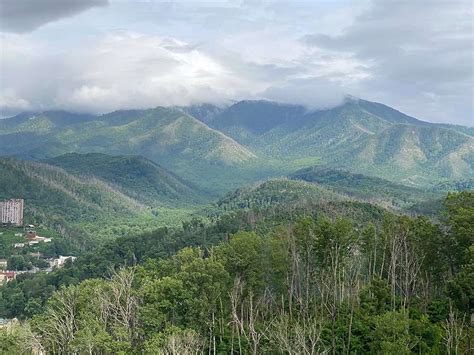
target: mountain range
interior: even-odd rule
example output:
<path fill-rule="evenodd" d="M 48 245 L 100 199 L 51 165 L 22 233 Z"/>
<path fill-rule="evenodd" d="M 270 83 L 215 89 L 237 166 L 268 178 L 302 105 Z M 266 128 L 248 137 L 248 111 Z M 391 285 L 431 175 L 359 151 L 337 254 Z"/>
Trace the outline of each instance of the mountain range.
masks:
<path fill-rule="evenodd" d="M 343 167 L 370 175 L 383 177 L 387 179 L 417 185 L 423 185 L 444 179 L 460 179 L 471 176 L 474 172 L 474 145 L 473 130 L 465 127 L 428 123 L 406 115 L 385 105 L 357 99 L 349 98 L 344 104 L 331 109 L 315 111 L 307 111 L 302 106 L 286 105 L 263 101 L 242 101 L 221 112 L 207 122 L 210 126 L 220 130 L 240 143 L 251 148 L 258 155 L 278 160 L 305 161 L 312 161 L 333 166 Z"/>
<path fill-rule="evenodd" d="M 448 181 L 469 179 L 474 173 L 474 132 L 472 128 L 453 125 L 429 123 L 404 114 L 385 105 L 348 97 L 341 105 L 328 109 L 311 111 L 302 106 L 263 101 L 241 101 L 226 107 L 219 107 L 209 104 L 191 106 L 118 111 L 98 116 L 58 111 L 49 111 L 38 113 L 24 113 L 0 121 L 0 155 L 47 162 L 71 170 L 74 164 L 67 166 L 51 158 L 70 153 L 93 153 L 141 156 L 185 180 L 205 194 L 216 196 L 243 185 L 268 178 L 290 174 L 299 169 L 314 166 L 343 169 L 408 185 L 425 187 Z M 100 159 L 100 154 L 87 159 Z"/>

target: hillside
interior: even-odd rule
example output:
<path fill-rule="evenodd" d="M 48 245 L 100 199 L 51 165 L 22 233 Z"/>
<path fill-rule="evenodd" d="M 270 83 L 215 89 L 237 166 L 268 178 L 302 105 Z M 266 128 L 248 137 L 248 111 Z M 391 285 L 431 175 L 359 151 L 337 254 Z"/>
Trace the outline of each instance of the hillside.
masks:
<path fill-rule="evenodd" d="M 372 174 L 385 177 L 397 181 L 421 185 L 437 181 L 434 179 L 461 179 L 471 177 L 474 172 L 474 138 L 455 131 L 434 126 L 423 126 L 393 125 L 379 134 L 371 137 L 367 137 L 353 145 L 352 150 L 344 152 L 337 158 L 332 160 L 342 163 L 346 160 L 347 165 Z"/>
<path fill-rule="evenodd" d="M 44 164 L 12 159 L 0 159 L 0 199 L 4 199 L 21 197 L 25 199 L 25 204 L 32 216 L 39 214 L 50 220 L 62 220 L 73 223 L 79 219 L 83 222 L 93 222 L 112 214 L 119 216 L 136 215 L 145 209 L 145 206 L 130 198 L 101 181 L 92 177 L 80 178 L 72 175 L 61 169 Z"/>
<path fill-rule="evenodd" d="M 239 170 L 241 165 L 256 158 L 252 152 L 224 134 L 209 127 L 202 122 L 178 109 L 164 108 L 157 108 L 146 110 L 119 111 L 96 117 L 76 120 L 66 118 L 59 123 L 56 117 L 47 112 L 25 119 L 17 116 L 5 120 L 0 128 L 0 155 L 10 155 L 30 159 L 43 159 L 71 152 L 86 153 L 92 152 L 118 155 L 141 155 L 165 167 L 194 182 L 202 183 L 208 187 L 220 181 L 216 174 L 201 176 L 207 172 L 230 169 Z"/>
<path fill-rule="evenodd" d="M 299 170 L 291 174 L 288 178 L 314 183 L 357 199 L 362 200 L 392 208 L 406 208 L 421 201 L 442 197 L 442 193 L 438 192 L 431 192 L 417 188 L 394 183 L 384 179 L 358 174 L 345 170 L 329 168 L 324 168 L 316 166 Z"/>
<path fill-rule="evenodd" d="M 138 156 L 114 156 L 98 153 L 91 153 L 85 154 L 71 153 L 45 160 L 46 164 L 57 166 L 73 174 L 97 178 L 115 187 L 128 196 L 151 206 L 176 206 L 180 204 L 205 202 L 206 196 L 189 183 L 157 164 L 145 158 Z"/>
<path fill-rule="evenodd" d="M 258 101 L 246 100 L 234 104 L 208 120 L 212 126 L 225 132 L 233 132 L 233 135 L 238 135 L 239 141 L 256 136 L 260 136 L 279 126 L 297 127 L 306 113 L 306 109 L 303 106 L 282 104 L 262 100 Z"/>
<path fill-rule="evenodd" d="M 103 238 L 137 233 L 153 229 L 164 224 L 171 224 L 174 218 L 189 213 L 184 209 L 157 208 L 152 209 L 141 202 L 127 195 L 116 187 L 92 176 L 76 176 L 58 167 L 45 164 L 8 158 L 1 158 L 0 163 L 0 199 L 21 198 L 25 200 L 25 223 L 43 224 L 71 237 L 78 243 L 90 244 L 93 238 L 94 243 Z"/>
<path fill-rule="evenodd" d="M 176 109 L 157 108 L 148 110 L 139 110 L 119 111 L 96 117 L 77 115 L 60 112 L 46 112 L 30 116 L 20 115 L 0 121 L 0 133 L 3 141 L 22 135 L 26 138 L 16 144 L 16 154 L 34 157 L 39 153 L 32 149 L 31 143 L 36 144 L 41 140 L 44 146 L 41 150 L 46 151 L 50 143 L 62 144 L 64 150 L 75 151 L 100 150 L 122 152 L 136 152 L 151 157 L 155 160 L 170 160 L 175 157 L 183 159 L 199 157 L 215 163 L 234 164 L 254 157 L 252 153 L 221 133 L 210 128 L 198 120 Z M 6 150 L 6 145 L 1 144 L 1 148 Z"/>
<path fill-rule="evenodd" d="M 343 216 L 349 217 L 362 224 L 372 221 L 380 221 L 388 210 L 379 205 L 366 202 L 314 183 L 284 178 L 272 179 L 239 189 L 225 195 L 215 203 L 198 211 L 195 216 L 205 216 L 213 221 L 218 221 L 225 226 L 229 220 L 236 217 L 242 220 L 239 224 L 231 224 L 231 228 L 243 228 L 243 225 L 249 224 L 260 231 L 267 231 L 271 228 L 302 216 L 314 216 L 319 218 L 323 216 L 331 219 Z"/>
<path fill-rule="evenodd" d="M 223 108 L 210 104 L 203 103 L 205 104 L 198 104 L 190 106 L 184 107 L 177 107 L 181 110 L 187 114 L 198 119 L 199 120 L 207 124 L 216 116 L 223 111 Z"/>
<path fill-rule="evenodd" d="M 257 183 L 251 186 L 238 189 L 226 195 L 217 201 L 216 205 L 220 208 L 225 211 L 236 209 L 258 209 L 280 205 L 288 206 L 296 204 L 304 204 L 318 200 L 343 200 L 344 198 L 336 192 L 329 191 L 319 186 L 301 181 L 294 181 L 287 179 L 279 178 L 281 179 L 273 179 L 263 182 Z"/>
<path fill-rule="evenodd" d="M 43 132 L 51 130 L 53 128 L 60 128 L 72 124 L 90 121 L 95 119 L 95 115 L 74 113 L 65 111 L 47 111 L 43 112 L 28 112 L 22 113 L 10 118 L 0 120 L 0 128 L 4 133 L 27 132 Z"/>
<path fill-rule="evenodd" d="M 432 190 L 436 191 L 451 192 L 469 191 L 474 191 L 474 179 L 468 179 L 464 180 L 457 180 L 440 182 L 432 187 Z"/>

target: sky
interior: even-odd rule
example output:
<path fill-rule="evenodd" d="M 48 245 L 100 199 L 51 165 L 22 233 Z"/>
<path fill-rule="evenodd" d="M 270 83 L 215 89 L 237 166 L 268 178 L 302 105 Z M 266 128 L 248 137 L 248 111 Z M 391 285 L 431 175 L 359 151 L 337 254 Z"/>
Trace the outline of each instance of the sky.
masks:
<path fill-rule="evenodd" d="M 240 1 L 74 0 L 0 0 L 0 115 L 4 117 L 24 111 L 38 111 L 60 109 L 78 112 L 102 113 L 123 109 L 210 103 L 224 105 L 240 99 L 264 99 L 304 105 L 310 110 L 336 106 L 348 95 L 383 103 L 423 120 L 474 126 L 474 93 L 473 2 L 469 0 L 322 0 L 302 1 L 244 0 Z"/>

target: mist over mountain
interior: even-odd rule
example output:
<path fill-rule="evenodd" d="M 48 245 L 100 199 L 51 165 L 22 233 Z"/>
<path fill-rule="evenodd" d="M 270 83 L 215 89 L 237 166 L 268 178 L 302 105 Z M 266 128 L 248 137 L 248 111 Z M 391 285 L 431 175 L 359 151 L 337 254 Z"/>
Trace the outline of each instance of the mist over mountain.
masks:
<path fill-rule="evenodd" d="M 469 177 L 473 172 L 473 132 L 469 128 L 425 122 L 404 114 L 385 105 L 358 99 L 349 98 L 341 105 L 331 109 L 316 111 L 308 111 L 304 107 L 263 101 L 243 101 L 231 106 L 209 121 L 209 125 L 220 130 L 240 143 L 250 147 L 256 152 L 271 158 L 300 160 L 308 159 L 331 165 L 342 166 L 371 175 L 384 177 L 392 180 L 403 179 L 410 183 L 425 184 L 431 179 L 456 178 Z"/>
<path fill-rule="evenodd" d="M 219 107 L 209 104 L 172 108 L 158 107 L 153 109 L 117 111 L 99 116 L 76 114 L 62 111 L 22 114 L 0 121 L 0 154 L 36 160 L 49 158 L 66 153 L 102 153 L 116 155 L 141 155 L 169 169 L 178 175 L 214 193 L 257 179 L 285 174 L 300 167 L 319 164 L 345 168 L 369 175 L 424 187 L 444 180 L 469 178 L 474 172 L 474 141 L 472 129 L 463 126 L 429 123 L 407 115 L 385 105 L 348 96 L 342 104 L 330 109 L 310 110 L 302 106 L 265 101 L 241 101 L 226 107 Z"/>

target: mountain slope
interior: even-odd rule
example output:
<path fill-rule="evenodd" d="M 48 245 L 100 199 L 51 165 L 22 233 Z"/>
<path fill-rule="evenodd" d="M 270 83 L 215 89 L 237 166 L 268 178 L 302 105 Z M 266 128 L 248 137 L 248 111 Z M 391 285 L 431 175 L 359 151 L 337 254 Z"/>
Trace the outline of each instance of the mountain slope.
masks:
<path fill-rule="evenodd" d="M 262 100 L 258 101 L 245 100 L 237 103 L 224 110 L 210 121 L 213 126 L 223 131 L 232 130 L 232 128 L 242 129 L 250 134 L 261 135 L 278 126 L 285 125 L 297 125 L 306 111 L 302 106 L 295 105 L 281 104 Z"/>
<path fill-rule="evenodd" d="M 254 154 L 220 132 L 210 128 L 200 121 L 176 109 L 156 108 L 148 110 L 139 110 L 119 111 L 97 117 L 84 119 L 80 118 L 74 119 L 66 115 L 60 119 L 48 112 L 32 116 L 25 120 L 22 116 L 18 116 L 0 121 L 0 135 L 3 141 L 19 137 L 19 133 L 25 137 L 22 142 L 17 142 L 16 149 L 18 155 L 35 155 L 31 144 L 38 145 L 42 140 L 45 151 L 50 143 L 61 145 L 65 151 L 100 151 L 130 153 L 135 153 L 147 156 L 156 161 L 163 160 L 200 158 L 214 163 L 235 164 L 255 158 Z M 0 149 L 7 149 L 6 144 L 1 144 Z"/>
<path fill-rule="evenodd" d="M 49 113 L 33 116 L 27 119 L 15 117 L 6 120 L 0 128 L 0 155 L 11 155 L 23 158 L 40 160 L 62 154 L 75 152 L 84 153 L 96 152 L 117 155 L 141 155 L 173 171 L 189 180 L 211 188 L 219 182 L 218 172 L 228 170 L 238 171 L 241 166 L 256 159 L 255 154 L 232 139 L 178 109 L 157 107 L 156 109 L 119 111 L 97 117 L 75 120 L 66 118 L 60 122 Z M 233 171 L 233 176 L 239 175 Z"/>
<path fill-rule="evenodd" d="M 347 161 L 346 165 L 365 171 L 371 172 L 372 175 L 384 176 L 394 180 L 402 180 L 409 183 L 420 184 L 431 182 L 435 179 L 460 179 L 472 176 L 474 172 L 474 138 L 452 130 L 430 126 L 393 125 L 376 136 L 368 137 L 354 145 L 351 151 L 347 151 L 340 155 L 339 162 Z"/>
<path fill-rule="evenodd" d="M 236 214 L 243 218 L 250 224 L 260 224 L 264 220 L 267 227 L 280 225 L 289 219 L 312 215 L 318 217 L 325 216 L 331 219 L 341 215 L 349 216 L 355 220 L 362 222 L 380 220 L 387 210 L 377 205 L 359 201 L 317 184 L 283 178 L 272 179 L 239 189 L 227 194 L 210 207 L 203 208 L 197 215 L 205 215 L 213 219 L 220 216 L 225 218 L 221 220 L 224 225 L 230 217 Z"/>
<path fill-rule="evenodd" d="M 404 208 L 422 201 L 441 197 L 442 193 L 437 193 L 395 183 L 389 181 L 384 179 L 358 174 L 345 170 L 317 167 L 318 166 L 301 169 L 291 174 L 288 178 L 314 183 L 342 194 L 362 200 L 388 207 L 397 208 Z"/>
<path fill-rule="evenodd" d="M 23 132 L 37 132 L 37 130 L 46 131 L 55 127 L 57 128 L 72 124 L 94 120 L 96 116 L 88 114 L 82 114 L 63 111 L 47 111 L 43 112 L 25 112 L 9 118 L 0 120 L 0 128 L 4 133 Z"/>
<path fill-rule="evenodd" d="M 451 192 L 470 191 L 474 191 L 474 179 L 467 179 L 465 180 L 459 180 L 447 181 L 439 183 L 433 186 L 432 189 L 434 191 Z"/>
<path fill-rule="evenodd" d="M 177 202 L 174 198 L 167 201 L 161 197 L 152 208 L 146 202 L 146 198 L 151 198 L 156 191 L 152 191 L 144 198 L 140 190 L 144 181 L 150 183 L 147 179 L 139 179 L 139 172 L 134 176 L 124 176 L 125 172 L 117 173 L 116 179 L 130 183 L 129 190 L 91 175 L 73 174 L 61 168 L 43 163 L 7 158 L 0 158 L 0 199 L 21 198 L 25 199 L 25 222 L 46 225 L 69 237 L 82 247 L 90 247 L 105 239 L 119 236 L 134 235 L 154 230 L 165 225 L 173 225 L 189 214 L 192 206 Z M 101 160 L 109 161 L 109 167 L 127 165 L 122 162 L 116 164 L 107 157 Z M 131 185 L 136 176 L 138 180 L 136 188 L 132 188 Z M 136 194 L 132 199 L 131 190 Z M 102 171 L 106 174 L 114 170 Z M 175 189 L 174 193 L 182 193 Z M 147 165 L 139 161 L 141 165 Z"/>
<path fill-rule="evenodd" d="M 72 153 L 45 160 L 45 163 L 59 167 L 75 175 L 95 177 L 117 188 L 127 195 L 139 201 L 153 206 L 162 205 L 175 206 L 179 204 L 193 202 L 202 202 L 206 200 L 206 196 L 201 193 L 192 185 L 155 163 L 140 156 L 112 156 L 99 153 L 91 153 L 85 154 Z"/>
<path fill-rule="evenodd" d="M 177 107 L 182 111 L 191 116 L 196 118 L 202 122 L 207 123 L 214 119 L 217 115 L 223 111 L 223 108 L 210 104 L 203 103 L 205 104 L 198 104 L 190 106 L 184 107 Z"/>
<path fill-rule="evenodd" d="M 242 101 L 225 108 L 204 104 L 189 107 L 118 111 L 96 117 L 56 112 L 20 115 L 0 122 L 0 155 L 15 156 L 29 159 L 40 160 L 68 153 L 101 153 L 115 155 L 139 155 L 151 160 L 209 193 L 217 195 L 246 184 L 273 176 L 286 175 L 300 168 L 317 165 L 341 167 L 364 174 L 415 185 L 429 185 L 452 179 L 461 180 L 474 176 L 474 139 L 469 128 L 420 121 L 382 104 L 351 98 L 339 106 L 325 110 L 309 111 L 301 106 L 262 101 Z"/>
<path fill-rule="evenodd" d="M 375 133 L 391 124 L 368 112 L 362 112 L 352 99 L 343 105 L 328 110 L 310 111 L 301 106 L 282 104 L 265 101 L 242 101 L 228 108 L 214 118 L 209 124 L 214 127 L 233 137 L 238 141 L 247 143 L 261 148 L 270 145 L 279 153 L 287 142 L 294 142 L 294 136 L 298 136 L 308 142 L 301 148 L 308 149 L 308 143 L 318 145 L 332 141 L 337 134 L 329 129 L 337 128 L 339 132 L 351 127 L 366 133 Z M 279 142 L 283 137 L 287 141 L 284 143 Z"/>
<path fill-rule="evenodd" d="M 68 223 L 85 222 L 95 222 L 106 218 L 111 215 L 118 217 L 136 216 L 144 211 L 146 207 L 140 203 L 101 181 L 92 177 L 76 177 L 59 168 L 39 163 L 8 158 L 0 159 L 0 199 L 19 198 L 24 198 L 26 207 L 30 214 L 39 216 L 52 223 L 64 221 Z"/>
<path fill-rule="evenodd" d="M 243 101 L 232 106 L 222 112 L 211 121 L 210 125 L 221 130 L 239 142 L 250 146 L 253 150 L 270 159 L 286 161 L 289 169 L 294 168 L 302 161 L 312 166 L 315 162 L 344 167 L 370 175 L 380 176 L 390 180 L 402 179 L 406 182 L 416 184 L 431 184 L 443 179 L 457 179 L 468 178 L 474 174 L 474 138 L 462 131 L 469 132 L 469 128 L 423 122 L 384 105 L 363 100 L 348 98 L 342 105 L 329 109 L 309 112 L 298 106 L 256 101 Z"/>
<path fill-rule="evenodd" d="M 347 199 L 335 192 L 326 189 L 320 186 L 302 181 L 291 180 L 283 178 L 272 179 L 246 187 L 238 189 L 230 193 L 219 199 L 216 205 L 224 211 L 243 208 L 248 209 L 269 207 L 277 205 L 283 205 L 302 204 L 322 199 L 334 201 Z"/>

